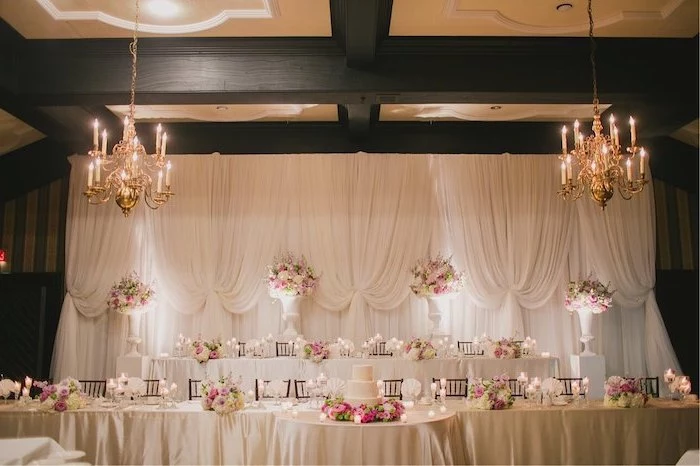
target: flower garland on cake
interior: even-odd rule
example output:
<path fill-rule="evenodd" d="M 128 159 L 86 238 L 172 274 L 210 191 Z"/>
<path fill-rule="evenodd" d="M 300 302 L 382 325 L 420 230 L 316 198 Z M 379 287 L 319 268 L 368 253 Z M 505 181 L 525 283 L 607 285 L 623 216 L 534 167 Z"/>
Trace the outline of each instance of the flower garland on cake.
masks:
<path fill-rule="evenodd" d="M 615 376 L 610 376 L 605 383 L 604 406 L 628 408 L 639 408 L 644 407 L 648 399 L 647 395 L 641 391 L 641 385 L 639 379 L 632 379 Z"/>
<path fill-rule="evenodd" d="M 219 359 L 222 354 L 222 344 L 219 338 L 215 338 L 210 341 L 203 340 L 199 337 L 191 343 L 191 354 L 194 359 L 201 363 L 205 363 L 212 359 Z"/>
<path fill-rule="evenodd" d="M 508 384 L 508 376 L 504 374 L 500 376 L 495 376 L 492 380 L 479 378 L 474 382 L 469 383 L 467 401 L 470 406 L 477 409 L 488 410 L 499 410 L 506 409 L 512 406 L 514 399 Z"/>
<path fill-rule="evenodd" d="M 404 346 L 404 358 L 415 361 L 419 360 L 432 359 L 436 357 L 437 353 L 434 347 L 430 341 L 419 338 L 414 338 Z"/>
<path fill-rule="evenodd" d="M 357 415 L 360 423 L 387 422 L 398 421 L 405 412 L 405 408 L 402 402 L 397 400 L 387 400 L 382 403 L 374 405 L 368 405 L 362 404 L 354 408 L 342 398 L 326 399 L 321 411 L 330 419 L 337 421 L 355 421 Z"/>
<path fill-rule="evenodd" d="M 39 409 L 46 411 L 63 412 L 69 410 L 76 410 L 87 406 L 86 395 L 82 393 L 80 384 L 78 380 L 71 378 L 63 379 L 59 384 L 49 384 L 46 382 L 35 382 L 33 385 L 42 389 L 39 399 L 41 403 Z"/>
<path fill-rule="evenodd" d="M 141 281 L 139 276 L 135 271 L 121 278 L 121 280 L 113 285 L 109 293 L 107 302 L 109 309 L 113 310 L 122 314 L 128 315 L 137 310 L 145 308 L 150 304 L 155 294 L 155 292 L 152 287 Z"/>
<path fill-rule="evenodd" d="M 451 262 L 451 257 L 445 258 L 440 254 L 435 258 L 430 257 L 419 259 L 411 270 L 413 278 L 410 288 L 413 293 L 421 297 L 430 297 L 459 292 L 464 286 L 465 282 L 463 273 L 457 271 Z"/>
<path fill-rule="evenodd" d="M 521 343 L 516 341 L 512 338 L 502 338 L 498 340 L 487 339 L 485 343 L 488 349 L 487 353 L 490 357 L 498 359 L 512 359 L 521 357 Z"/>
<path fill-rule="evenodd" d="M 610 284 L 604 285 L 596 279 L 589 278 L 585 280 L 573 281 L 569 282 L 565 298 L 565 308 L 571 313 L 580 309 L 589 309 L 595 314 L 599 314 L 607 311 L 612 305 L 612 296 L 614 292 L 609 290 Z"/>
<path fill-rule="evenodd" d="M 274 258 L 274 263 L 267 266 L 268 272 L 268 288 L 270 296 L 279 298 L 285 296 L 307 296 L 312 295 L 316 288 L 320 277 L 316 274 L 312 266 L 308 265 L 304 256 L 299 259 L 290 251 Z"/>
<path fill-rule="evenodd" d="M 312 342 L 302 342 L 302 351 L 298 352 L 301 359 L 310 359 L 312 362 L 319 363 L 323 360 L 328 358 L 330 354 L 330 346 L 327 342 L 321 341 L 316 341 Z"/>
<path fill-rule="evenodd" d="M 217 382 L 213 382 L 209 380 L 204 381 L 201 386 L 202 398 L 202 405 L 204 410 L 212 410 L 219 414 L 226 414 L 243 409 L 245 405 L 245 401 L 244 394 L 239 387 L 230 376 L 226 377 L 221 376 Z"/>

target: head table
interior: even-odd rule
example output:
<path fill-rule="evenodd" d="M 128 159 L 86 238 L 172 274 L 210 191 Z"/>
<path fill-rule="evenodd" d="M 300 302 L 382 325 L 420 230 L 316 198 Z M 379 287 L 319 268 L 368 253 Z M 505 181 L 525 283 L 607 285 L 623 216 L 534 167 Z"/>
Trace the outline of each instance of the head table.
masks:
<path fill-rule="evenodd" d="M 175 382 L 182 387 L 186 387 L 189 379 L 198 380 L 230 375 L 241 376 L 246 389 L 251 388 L 255 379 L 276 379 L 307 380 L 319 376 L 322 372 L 328 377 L 335 377 L 346 380 L 352 377 L 352 366 L 360 364 L 369 364 L 373 366 L 375 379 L 386 379 L 415 378 L 424 384 L 435 378 L 491 377 L 505 373 L 514 378 L 521 372 L 526 372 L 531 376 L 545 378 L 559 375 L 559 360 L 554 357 L 532 357 L 513 359 L 496 359 L 484 357 L 456 358 L 439 358 L 417 361 L 388 357 L 366 358 L 337 358 L 324 360 L 319 363 L 294 357 L 277 357 L 273 358 L 235 358 L 211 360 L 205 363 L 200 363 L 191 358 L 156 358 L 152 360 L 150 378 L 155 379 L 167 378 L 169 382 Z"/>
<path fill-rule="evenodd" d="M 675 464 L 687 450 L 698 449 L 699 404 L 665 400 L 653 400 L 643 409 L 606 408 L 599 402 L 576 406 L 535 407 L 518 400 L 512 409 L 500 411 L 481 411 L 468 408 L 463 401 L 447 401 L 448 411 L 443 415 L 434 407 L 436 417 L 426 418 L 429 407 L 419 406 L 408 410 L 408 422 L 377 425 L 342 424 L 335 421 L 317 421 L 320 411 L 299 404 L 297 419 L 280 407 L 267 403 L 228 415 L 205 412 L 197 402 L 183 402 L 173 409 L 159 409 L 153 406 L 133 406 L 109 409 L 96 406 L 58 414 L 33 411 L 10 404 L 0 406 L 0 438 L 51 437 L 65 449 L 86 451 L 86 461 L 97 464 L 232 464 L 391 463 L 544 464 Z"/>

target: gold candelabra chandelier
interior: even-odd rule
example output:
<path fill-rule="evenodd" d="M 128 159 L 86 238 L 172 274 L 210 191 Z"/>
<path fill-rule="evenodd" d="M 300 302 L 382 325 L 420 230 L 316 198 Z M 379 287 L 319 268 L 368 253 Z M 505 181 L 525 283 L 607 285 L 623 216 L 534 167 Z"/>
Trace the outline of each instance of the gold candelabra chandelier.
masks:
<path fill-rule="evenodd" d="M 589 34 L 591 49 L 590 59 L 592 67 L 593 83 L 593 106 L 594 112 L 592 129 L 593 135 L 585 136 L 579 131 L 579 120 L 574 121 L 574 148 L 569 152 L 567 141 L 567 127 L 563 126 L 561 135 L 562 153 L 559 157 L 561 161 L 561 187 L 558 193 L 564 200 L 576 200 L 587 190 L 592 198 L 603 210 L 614 194 L 615 188 L 624 199 L 629 200 L 633 195 L 642 191 L 646 182 L 646 153 L 643 147 L 638 147 L 635 120 L 630 116 L 630 145 L 623 151 L 620 142 L 618 129 L 613 114 L 609 119 L 609 135 L 604 135 L 599 109 L 595 56 L 595 40 L 593 34 L 594 25 L 592 11 L 592 0 L 588 0 Z"/>
<path fill-rule="evenodd" d="M 139 141 L 135 127 L 135 90 L 136 86 L 139 18 L 139 0 L 136 0 L 136 11 L 133 39 L 129 47 L 132 58 L 132 65 L 129 114 L 125 117 L 122 139 L 113 147 L 111 156 L 107 152 L 107 132 L 103 129 L 100 149 L 98 145 L 99 122 L 95 119 L 93 129 L 93 149 L 88 152 L 91 160 L 88 169 L 87 189 L 83 192 L 90 204 L 104 204 L 113 197 L 125 216 L 129 215 L 142 196 L 148 208 L 156 209 L 167 202 L 174 194 L 171 190 L 171 164 L 166 158 L 167 135 L 158 124 L 156 132 L 156 145 L 154 154 L 148 154 L 143 145 Z M 154 190 L 154 178 L 156 178 Z"/>

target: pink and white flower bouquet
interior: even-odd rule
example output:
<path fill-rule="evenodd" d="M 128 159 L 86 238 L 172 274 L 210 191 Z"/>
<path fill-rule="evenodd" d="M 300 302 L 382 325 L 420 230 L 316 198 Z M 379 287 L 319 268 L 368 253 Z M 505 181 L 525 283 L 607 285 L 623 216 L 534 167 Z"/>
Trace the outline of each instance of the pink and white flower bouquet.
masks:
<path fill-rule="evenodd" d="M 404 346 L 403 350 L 405 359 L 413 360 L 415 361 L 436 358 L 437 352 L 433 345 L 430 341 L 419 338 L 414 338 Z"/>
<path fill-rule="evenodd" d="M 405 412 L 405 408 L 402 402 L 397 400 L 386 400 L 382 403 L 374 405 L 361 405 L 354 407 L 339 397 L 334 399 L 327 399 L 322 407 L 322 411 L 329 419 L 339 421 L 354 421 L 357 415 L 360 423 L 387 422 L 398 421 Z"/>
<path fill-rule="evenodd" d="M 40 409 L 45 411 L 62 412 L 69 410 L 76 410 L 87 406 L 86 396 L 81 391 L 80 383 L 76 380 L 71 378 L 63 379 L 59 384 L 49 384 L 45 382 L 36 382 L 33 384 L 43 390 L 39 396 Z"/>
<path fill-rule="evenodd" d="M 315 341 L 313 342 L 304 342 L 302 349 L 299 353 L 300 358 L 305 359 L 310 359 L 312 362 L 319 363 L 323 360 L 329 358 L 330 354 L 330 346 L 328 342 L 322 341 Z"/>
<path fill-rule="evenodd" d="M 308 265 L 304 256 L 299 259 L 291 251 L 274 258 L 274 263 L 267 266 L 268 270 L 268 278 L 267 276 L 269 294 L 273 297 L 292 296 L 307 296 L 312 295 L 316 288 L 320 277 L 316 274 L 312 266 Z"/>
<path fill-rule="evenodd" d="M 221 376 L 218 381 L 205 380 L 201 385 L 202 399 L 202 406 L 204 410 L 212 410 L 219 414 L 226 414 L 243 409 L 245 405 L 245 399 L 244 394 L 237 383 L 230 377 L 225 377 Z"/>
<path fill-rule="evenodd" d="M 411 270 L 413 280 L 410 286 L 411 291 L 418 296 L 423 297 L 429 297 L 442 295 L 461 291 L 464 286 L 465 282 L 463 273 L 457 271 L 451 262 L 451 257 L 445 258 L 440 254 L 435 258 L 431 257 L 420 259 Z"/>
<path fill-rule="evenodd" d="M 210 341 L 203 340 L 201 337 L 194 340 L 191 344 L 191 356 L 201 363 L 205 363 L 212 359 L 220 359 L 222 356 L 222 344 L 219 338 L 215 338 Z"/>
<path fill-rule="evenodd" d="M 645 406 L 648 399 L 647 394 L 642 392 L 641 387 L 641 382 L 637 379 L 625 378 L 617 376 L 610 376 L 605 383 L 604 406 L 612 407 L 631 408 L 640 408 Z"/>
<path fill-rule="evenodd" d="M 137 310 L 144 309 L 150 304 L 155 294 L 153 288 L 141 281 L 139 276 L 136 272 L 133 272 L 121 278 L 121 280 L 113 285 L 109 293 L 107 302 L 109 309 L 116 311 L 122 314 L 128 315 Z"/>
<path fill-rule="evenodd" d="M 485 410 L 499 410 L 506 409 L 512 406 L 514 399 L 508 384 L 508 376 L 504 374 L 500 376 L 494 376 L 491 380 L 479 378 L 469 384 L 468 390 L 467 403 L 473 408 Z"/>
<path fill-rule="evenodd" d="M 502 338 L 498 340 L 487 339 L 486 342 L 482 342 L 487 348 L 486 354 L 490 357 L 498 359 L 512 359 L 521 357 L 521 343 L 516 341 L 512 338 Z"/>
<path fill-rule="evenodd" d="M 590 278 L 589 279 L 569 282 L 565 298 L 565 308 L 571 313 L 580 309 L 589 309 L 595 314 L 606 312 L 612 305 L 612 296 L 614 292 L 609 290 L 610 284 L 604 286 L 600 281 Z"/>

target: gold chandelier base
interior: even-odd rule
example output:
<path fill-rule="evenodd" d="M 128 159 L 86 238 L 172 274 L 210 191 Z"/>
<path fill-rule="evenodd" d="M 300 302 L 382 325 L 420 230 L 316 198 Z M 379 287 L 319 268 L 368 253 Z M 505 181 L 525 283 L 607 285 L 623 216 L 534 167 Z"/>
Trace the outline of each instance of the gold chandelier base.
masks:
<path fill-rule="evenodd" d="M 129 216 L 131 209 L 135 207 L 139 201 L 139 194 L 137 190 L 127 186 L 123 186 L 115 196 L 115 201 L 122 211 L 125 217 Z"/>

